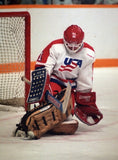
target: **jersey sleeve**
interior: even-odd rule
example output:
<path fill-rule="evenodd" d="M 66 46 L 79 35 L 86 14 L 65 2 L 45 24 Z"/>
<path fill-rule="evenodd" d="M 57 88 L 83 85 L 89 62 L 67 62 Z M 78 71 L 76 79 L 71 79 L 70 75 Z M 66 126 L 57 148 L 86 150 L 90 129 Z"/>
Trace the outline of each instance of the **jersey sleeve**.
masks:
<path fill-rule="evenodd" d="M 93 86 L 93 69 L 95 58 L 96 57 L 90 57 L 88 62 L 80 71 L 77 79 L 76 80 L 77 86 L 76 90 L 80 92 L 83 92 L 86 91 L 84 92 L 92 90 Z"/>
<path fill-rule="evenodd" d="M 56 58 L 56 54 L 54 46 L 53 45 L 50 49 L 49 53 L 50 51 L 50 53 L 47 60 L 45 64 L 45 66 L 50 76 L 52 73 L 54 68 L 57 61 Z"/>
<path fill-rule="evenodd" d="M 50 43 L 42 52 L 39 56 L 36 62 L 35 69 L 41 67 L 45 67 L 48 72 L 49 75 L 52 73 L 54 66 L 56 62 L 56 58 L 55 57 L 53 43 Z"/>

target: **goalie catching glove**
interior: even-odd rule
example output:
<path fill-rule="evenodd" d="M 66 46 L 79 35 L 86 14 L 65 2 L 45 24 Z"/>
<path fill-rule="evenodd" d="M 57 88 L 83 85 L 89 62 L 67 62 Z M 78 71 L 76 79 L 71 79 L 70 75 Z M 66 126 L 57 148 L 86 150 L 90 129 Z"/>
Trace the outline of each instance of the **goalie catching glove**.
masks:
<path fill-rule="evenodd" d="M 88 125 L 94 125 L 98 123 L 103 117 L 102 113 L 101 113 L 97 107 L 96 103 L 95 105 L 96 101 L 96 93 L 94 92 L 84 93 L 76 92 L 75 99 L 77 104 L 74 109 L 74 112 L 77 118 L 79 119 L 84 123 Z"/>
<path fill-rule="evenodd" d="M 19 124 L 17 124 L 17 128 L 15 132 L 15 136 L 17 136 L 21 136 L 22 132 L 23 132 L 28 139 L 38 139 L 48 131 L 52 129 L 57 125 L 64 121 L 71 113 L 72 105 L 72 100 L 70 95 L 70 98 L 68 102 L 66 112 L 64 113 L 62 112 L 53 105 L 54 104 L 48 103 L 43 106 L 40 106 L 36 107 L 33 109 L 29 111 L 24 115 Z M 57 94 L 56 97 L 59 101 L 63 104 L 65 96 L 65 92 L 66 90 L 65 88 L 64 90 Z M 19 131 L 21 134 L 19 135 Z"/>

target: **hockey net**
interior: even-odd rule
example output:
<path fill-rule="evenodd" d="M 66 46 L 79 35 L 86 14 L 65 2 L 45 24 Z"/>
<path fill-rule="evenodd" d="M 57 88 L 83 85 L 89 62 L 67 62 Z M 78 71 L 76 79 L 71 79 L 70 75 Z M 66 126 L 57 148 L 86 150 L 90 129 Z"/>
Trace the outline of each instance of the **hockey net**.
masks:
<path fill-rule="evenodd" d="M 21 81 L 21 77 L 24 76 L 28 79 L 30 80 L 30 16 L 28 12 L 2 12 L 4 13 L 0 13 L 0 104 L 1 106 L 5 105 L 14 106 L 21 106 L 25 107 L 25 110 L 28 110 L 27 98 L 29 90 L 29 86 L 28 85 Z"/>

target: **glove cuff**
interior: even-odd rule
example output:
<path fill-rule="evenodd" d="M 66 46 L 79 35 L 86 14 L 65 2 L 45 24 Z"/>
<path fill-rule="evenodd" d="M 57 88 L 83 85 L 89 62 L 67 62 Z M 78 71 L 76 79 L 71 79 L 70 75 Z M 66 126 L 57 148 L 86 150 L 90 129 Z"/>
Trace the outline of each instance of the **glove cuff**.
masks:
<path fill-rule="evenodd" d="M 76 92 L 75 95 L 75 99 L 76 103 L 84 105 L 89 105 L 87 104 L 94 103 L 95 105 L 96 99 L 96 92 L 92 92 L 86 93 Z"/>

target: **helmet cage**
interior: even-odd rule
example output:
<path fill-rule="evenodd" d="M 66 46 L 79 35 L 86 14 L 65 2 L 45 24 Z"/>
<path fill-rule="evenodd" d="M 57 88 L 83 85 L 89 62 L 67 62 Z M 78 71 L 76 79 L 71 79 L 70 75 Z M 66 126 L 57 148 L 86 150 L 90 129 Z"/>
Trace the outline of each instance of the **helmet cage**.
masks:
<path fill-rule="evenodd" d="M 83 42 L 82 42 L 78 44 L 74 42 L 72 43 L 68 43 L 64 38 L 64 44 L 69 54 L 77 53 L 82 47 L 83 46 Z"/>

